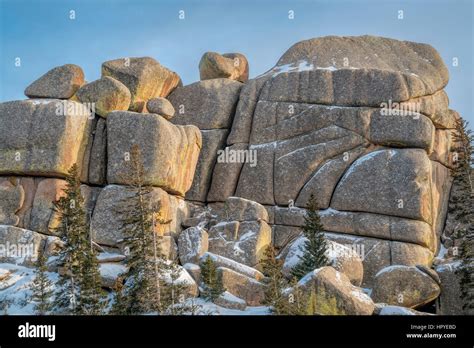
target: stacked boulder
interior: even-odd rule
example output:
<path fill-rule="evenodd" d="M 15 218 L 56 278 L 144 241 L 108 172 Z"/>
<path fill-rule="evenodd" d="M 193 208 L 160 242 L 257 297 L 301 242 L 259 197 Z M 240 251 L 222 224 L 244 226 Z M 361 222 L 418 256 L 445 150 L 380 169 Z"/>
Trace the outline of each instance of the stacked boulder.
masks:
<path fill-rule="evenodd" d="M 242 308 L 246 305 L 252 306 L 261 305 L 264 298 L 264 285 L 261 281 L 264 277 L 260 270 L 265 250 L 271 243 L 271 229 L 268 223 L 268 214 L 264 207 L 258 203 L 237 197 L 229 197 L 224 204 L 210 205 L 207 211 L 202 211 L 198 218 L 184 220 L 183 225 L 189 227 L 180 233 L 178 240 L 179 259 L 186 269 L 192 269 L 194 274 L 200 272 L 200 266 L 207 258 L 211 258 L 218 268 L 218 276 L 227 292 L 223 296 L 219 297 L 216 303 L 229 308 Z"/>
<path fill-rule="evenodd" d="M 448 108 L 448 99 L 443 89 L 448 81 L 448 72 L 438 53 L 429 45 L 370 36 L 356 37 L 326 37 L 302 41 L 290 48 L 269 72 L 247 82 L 241 91 L 231 131 L 227 139 L 226 151 L 245 150 L 256 153 L 257 163 L 216 163 L 207 201 L 225 201 L 228 196 L 236 196 L 259 202 L 267 207 L 272 217 L 274 244 L 284 252 L 299 235 L 309 194 L 314 194 L 328 238 L 336 242 L 357 247 L 364 252 L 364 286 L 371 286 L 378 271 L 390 265 L 424 265 L 429 267 L 439 248 L 439 238 L 445 219 L 451 181 L 449 173 L 450 161 L 451 133 L 458 115 Z"/>
<path fill-rule="evenodd" d="M 162 248 L 169 258 L 177 258 L 177 252 L 174 234 L 181 232 L 181 220 L 188 216 L 184 195 L 191 186 L 202 143 L 200 129 L 191 125 L 174 125 L 168 121 L 174 113 L 171 103 L 165 99 L 181 82 L 177 74 L 162 66 L 151 57 L 118 59 L 103 63 L 101 79 L 88 83 L 84 82 L 84 73 L 79 66 L 70 64 L 52 69 L 29 86 L 24 93 L 33 99 L 0 103 L 0 126 L 2 133 L 0 144 L 0 243 L 7 245 L 33 244 L 32 254 L 25 258 L 2 257 L 1 261 L 15 262 L 30 266 L 40 250 L 55 250 L 51 245 L 59 244 L 57 233 L 58 216 L 53 209 L 53 202 L 61 196 L 66 184 L 64 179 L 73 164 L 77 164 L 83 184 L 81 188 L 90 222 L 92 236 L 101 251 L 99 257 L 105 286 L 113 286 L 113 281 L 123 270 L 122 236 L 120 232 L 120 212 L 116 209 L 117 203 L 125 199 L 131 194 L 126 187 L 129 176 L 127 162 L 133 145 L 138 145 L 141 151 L 145 175 L 145 183 L 154 187 L 150 197 L 150 204 L 159 205 L 162 218 L 167 224 L 157 224 L 156 232 L 162 235 Z M 147 114 L 147 105 L 154 112 Z"/>
<path fill-rule="evenodd" d="M 224 149 L 227 137 L 231 128 L 236 107 L 243 84 L 239 81 L 245 82 L 246 78 L 235 72 L 232 59 L 221 56 L 217 54 L 206 53 L 200 62 L 201 81 L 182 87 L 178 88 L 168 97 L 178 114 L 170 121 L 177 125 L 194 125 L 201 130 L 202 138 L 202 147 L 192 187 L 185 196 L 188 201 L 206 202 L 214 167 L 219 155 L 219 151 Z M 214 62 L 226 62 L 230 65 L 232 73 L 228 75 L 222 73 L 220 64 L 211 64 L 211 56 L 215 58 Z M 237 53 L 231 54 L 239 57 L 240 66 L 245 66 L 248 78 L 248 65 L 244 56 Z"/>
<path fill-rule="evenodd" d="M 77 162 L 94 240 L 101 246 L 104 282 L 110 285 L 122 266 L 122 236 L 119 231 L 120 215 L 115 203 L 128 197 L 126 160 L 133 145 L 141 147 L 146 183 L 154 187 L 148 198 L 151 205 L 160 204 L 161 216 L 168 224 L 155 226 L 162 238 L 162 247 L 169 258 L 180 261 L 192 294 L 197 295 L 202 262 L 212 257 L 227 291 L 215 303 L 237 309 L 263 304 L 264 285 L 261 264 L 266 246 L 276 247 L 288 279 L 301 254 L 306 239 L 301 235 L 310 196 L 314 194 L 329 245 L 329 266 L 311 272 L 297 284 L 303 291 L 318 294 L 319 314 L 416 314 L 441 294 L 442 313 L 452 314 L 453 300 L 445 282 L 453 280 L 452 267 L 439 266 L 440 277 L 431 269 L 434 258 L 443 249 L 439 239 L 450 240 L 443 232 L 450 190 L 452 133 L 459 115 L 448 107 L 448 98 L 444 90 L 449 74 L 438 53 L 429 45 L 370 36 L 350 37 L 331 36 L 298 42 L 290 48 L 268 72 L 248 81 L 248 62 L 242 54 L 205 52 L 199 65 L 201 80 L 183 87 L 179 76 L 149 57 L 118 59 L 103 63 L 101 79 L 86 84 L 81 67 L 70 64 L 55 68 L 27 87 L 25 94 L 32 99 L 0 103 L 0 241 L 37 240 L 54 251 L 58 236 L 53 235 L 57 219 L 51 203 L 61 195 L 67 170 Z"/>

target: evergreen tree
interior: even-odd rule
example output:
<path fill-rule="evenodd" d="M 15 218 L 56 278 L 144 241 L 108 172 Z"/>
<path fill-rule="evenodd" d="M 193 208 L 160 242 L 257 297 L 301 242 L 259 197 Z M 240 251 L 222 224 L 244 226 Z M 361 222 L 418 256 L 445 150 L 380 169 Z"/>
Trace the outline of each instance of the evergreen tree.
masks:
<path fill-rule="evenodd" d="M 149 199 L 153 188 L 146 184 L 144 178 L 144 170 L 141 153 L 138 146 L 134 145 L 131 150 L 129 159 L 123 179 L 130 193 L 123 201 L 119 202 L 119 210 L 122 215 L 121 230 L 124 236 L 125 247 L 128 252 L 126 262 L 129 270 L 125 276 L 125 284 L 120 292 L 116 294 L 116 300 L 113 311 L 123 314 L 139 314 L 151 312 L 161 313 L 163 309 L 162 302 L 162 267 L 166 264 L 160 248 L 160 238 L 154 230 L 154 224 L 163 222 L 159 216 L 159 207 L 150 205 Z M 121 299 L 117 305 L 117 297 Z"/>
<path fill-rule="evenodd" d="M 461 265 L 458 270 L 460 278 L 460 286 L 461 292 L 460 296 L 463 302 L 463 309 L 469 310 L 474 309 L 474 208 L 474 192 L 472 179 L 473 153 L 473 145 L 474 137 L 473 133 L 468 127 L 468 122 L 459 118 L 456 122 L 456 128 L 453 133 L 453 137 L 455 141 L 454 156 L 454 162 L 455 166 L 452 172 L 454 178 L 453 184 L 457 189 L 457 194 L 451 196 L 451 211 L 454 215 L 456 222 L 456 237 L 460 239 L 459 257 L 461 260 Z"/>
<path fill-rule="evenodd" d="M 303 227 L 303 234 L 307 239 L 301 249 L 303 253 L 298 264 L 293 268 L 292 273 L 297 279 L 301 279 L 305 275 L 313 270 L 328 265 L 328 260 L 326 256 L 327 246 L 325 238 L 323 233 L 324 229 L 321 223 L 314 195 L 311 195 L 308 204 L 307 213 L 305 217 L 305 224 Z"/>
<path fill-rule="evenodd" d="M 223 287 L 222 282 L 217 271 L 217 267 L 215 263 L 209 255 L 201 264 L 201 269 L 202 289 L 201 296 L 205 299 L 209 301 L 213 301 L 218 298 L 221 294 L 225 292 L 225 288 Z"/>
<path fill-rule="evenodd" d="M 47 271 L 46 258 L 43 251 L 38 257 L 35 266 L 35 277 L 33 281 L 32 290 L 32 301 L 36 302 L 34 306 L 35 313 L 38 315 L 45 315 L 52 311 L 53 307 L 51 300 L 53 293 L 52 288 L 53 284 L 46 274 Z"/>
<path fill-rule="evenodd" d="M 64 195 L 54 202 L 54 209 L 59 218 L 59 224 L 55 232 L 61 236 L 64 246 L 59 255 L 59 261 L 62 266 L 56 287 L 55 301 L 54 304 L 55 310 L 65 314 L 77 314 L 80 312 L 78 307 L 80 292 L 80 281 L 82 274 L 82 265 L 84 253 L 84 248 L 87 243 L 87 228 L 85 211 L 83 205 L 83 199 L 80 190 L 80 182 L 78 168 L 75 163 L 70 169 L 66 178 L 66 187 L 64 190 Z"/>
<path fill-rule="evenodd" d="M 84 248 L 84 252 L 82 264 L 82 271 L 79 285 L 80 289 L 80 300 L 78 310 L 80 314 L 91 315 L 98 315 L 103 314 L 107 303 L 104 290 L 101 287 L 101 278 L 99 268 L 99 263 L 97 258 L 97 254 L 93 247 L 91 237 L 89 234 L 89 239 L 90 243 L 89 247 Z"/>
<path fill-rule="evenodd" d="M 266 278 L 263 281 L 266 286 L 264 304 L 271 307 L 271 312 L 276 315 L 281 315 L 290 314 L 289 302 L 288 301 L 288 296 L 285 296 L 284 291 L 289 285 L 284 276 L 282 271 L 283 265 L 283 261 L 276 258 L 276 252 L 273 246 L 269 245 L 265 251 L 265 256 L 262 264 L 263 272 Z"/>
<path fill-rule="evenodd" d="M 75 163 L 70 169 L 66 178 L 66 186 L 63 196 L 54 203 L 54 210 L 58 215 L 60 223 L 55 231 L 61 235 L 64 246 L 59 255 L 59 259 L 62 266 L 62 270 L 58 279 L 55 302 L 55 310 L 67 314 L 100 314 L 105 304 L 104 293 L 101 288 L 99 266 L 96 253 L 92 247 L 92 243 L 84 206 L 84 201 L 80 189 L 81 183 L 77 165 Z"/>

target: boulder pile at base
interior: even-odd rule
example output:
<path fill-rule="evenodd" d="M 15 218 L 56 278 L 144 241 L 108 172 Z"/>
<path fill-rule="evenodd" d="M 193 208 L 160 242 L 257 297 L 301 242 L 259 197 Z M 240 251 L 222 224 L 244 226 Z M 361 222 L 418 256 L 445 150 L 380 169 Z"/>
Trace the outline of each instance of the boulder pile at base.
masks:
<path fill-rule="evenodd" d="M 0 245 L 35 244 L 30 257 L 10 257 L 0 253 L 0 263 L 15 263 L 29 268 L 41 248 L 53 255 L 61 246 L 54 229 L 59 221 L 51 203 L 62 195 L 67 171 L 76 162 L 81 174 L 82 188 L 93 238 L 98 245 L 103 286 L 111 289 L 118 275 L 126 269 L 117 201 L 128 198 L 126 156 L 136 144 L 142 152 L 146 184 L 153 186 L 149 204 L 160 204 L 160 216 L 167 222 L 156 226 L 156 232 L 163 236 L 161 248 L 170 259 L 179 261 L 182 278 L 192 296 L 199 296 L 200 266 L 208 256 L 214 260 L 226 291 L 214 303 L 235 310 L 262 305 L 265 288 L 261 265 L 266 247 L 275 246 L 287 277 L 299 260 L 304 242 L 302 228 L 310 195 L 314 194 L 329 245 L 330 265 L 310 272 L 296 286 L 304 291 L 316 291 L 318 314 L 398 314 L 417 315 L 419 309 L 437 300 L 438 314 L 461 314 L 457 290 L 453 288 L 456 264 L 443 259 L 445 247 L 440 242 L 446 220 L 451 184 L 453 130 L 459 115 L 449 108 L 447 95 L 448 71 L 436 49 L 426 44 L 370 36 L 348 37 L 327 36 L 298 42 L 287 50 L 272 69 L 249 80 L 249 61 L 240 53 L 205 52 L 198 66 L 201 80 L 184 86 L 179 75 L 150 57 L 114 59 L 103 63 L 99 80 L 86 82 L 80 65 L 68 64 L 51 69 L 24 90 L 28 99 L 0 103 Z M 13 287 L 9 270 L 0 266 L 0 284 L 8 280 Z M 437 254 L 436 271 L 431 268 Z"/>

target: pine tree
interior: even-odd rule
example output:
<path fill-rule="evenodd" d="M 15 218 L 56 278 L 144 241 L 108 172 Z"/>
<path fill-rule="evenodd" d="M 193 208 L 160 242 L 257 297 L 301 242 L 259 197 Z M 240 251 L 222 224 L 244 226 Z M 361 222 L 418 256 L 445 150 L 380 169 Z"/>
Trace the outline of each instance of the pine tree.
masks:
<path fill-rule="evenodd" d="M 79 309 L 78 304 L 80 300 L 80 281 L 82 274 L 82 266 L 84 251 L 84 247 L 87 243 L 87 228 L 85 211 L 83 205 L 83 198 L 81 194 L 78 168 L 75 163 L 70 169 L 66 178 L 66 186 L 63 196 L 54 202 L 54 211 L 58 214 L 59 220 L 59 224 L 55 232 L 61 236 L 64 246 L 59 255 L 59 261 L 62 266 L 62 270 L 56 284 L 56 290 L 54 306 L 56 311 L 66 314 L 79 314 Z"/>
<path fill-rule="evenodd" d="M 141 153 L 139 146 L 133 145 L 127 167 L 122 181 L 127 182 L 127 188 L 131 194 L 119 203 L 119 210 L 122 215 L 121 230 L 124 236 L 125 247 L 128 252 L 127 261 L 128 271 L 125 276 L 125 283 L 119 294 L 116 295 L 116 302 L 112 311 L 124 314 L 139 314 L 153 312 L 161 313 L 163 309 L 161 292 L 163 267 L 165 259 L 160 249 L 160 238 L 154 230 L 155 223 L 164 223 L 159 216 L 159 206 L 152 206 L 149 201 L 152 187 L 146 184 L 144 178 L 144 170 Z M 117 306 L 117 297 L 121 299 Z"/>
<path fill-rule="evenodd" d="M 452 172 L 454 178 L 453 182 L 453 186 L 457 187 L 457 194 L 452 197 L 451 202 L 451 211 L 454 215 L 456 222 L 456 237 L 461 240 L 459 251 L 459 257 L 461 260 L 461 264 L 457 272 L 460 277 L 460 287 L 461 291 L 460 296 L 463 302 L 463 309 L 468 310 L 474 309 L 474 208 L 474 195 L 473 182 L 471 174 L 474 163 L 473 158 L 473 148 L 474 134 L 469 128 L 469 123 L 461 118 L 456 121 L 456 129 L 452 134 L 456 144 L 454 149 L 455 153 L 455 166 Z"/>
<path fill-rule="evenodd" d="M 201 269 L 202 289 L 201 296 L 205 299 L 209 301 L 213 301 L 218 298 L 221 294 L 225 292 L 225 288 L 223 287 L 222 282 L 217 271 L 217 267 L 215 263 L 209 255 L 201 264 Z"/>
<path fill-rule="evenodd" d="M 53 284 L 46 274 L 47 268 L 46 262 L 47 260 L 45 256 L 44 252 L 41 252 L 36 262 L 35 267 L 35 277 L 33 281 L 32 288 L 32 295 L 31 297 L 32 301 L 36 302 L 34 306 L 35 313 L 38 315 L 45 315 L 52 311 L 53 307 L 51 300 L 53 293 L 52 288 Z"/>
<path fill-rule="evenodd" d="M 104 309 L 107 304 L 105 293 L 101 287 L 101 278 L 99 270 L 99 263 L 97 258 L 97 254 L 93 247 L 91 236 L 89 234 L 89 240 L 90 242 L 89 247 L 84 248 L 84 253 L 82 263 L 81 277 L 79 285 L 80 289 L 80 301 L 78 307 L 79 314 L 92 315 L 99 315 L 104 313 Z"/>
<path fill-rule="evenodd" d="M 271 312 L 276 315 L 281 315 L 290 314 L 289 302 L 287 296 L 285 296 L 284 291 L 288 286 L 288 283 L 285 278 L 282 271 L 283 265 L 283 261 L 276 258 L 276 252 L 273 246 L 271 245 L 267 247 L 262 265 L 263 272 L 266 278 L 263 281 L 266 286 L 265 293 L 264 304 L 271 307 Z"/>
<path fill-rule="evenodd" d="M 314 195 L 311 195 L 308 204 L 307 214 L 305 217 L 305 224 L 303 227 L 303 234 L 307 239 L 301 249 L 303 253 L 299 262 L 292 271 L 292 275 L 299 279 L 315 269 L 328 265 L 328 260 L 326 256 L 327 246 L 325 238 L 323 233 L 324 229 L 320 219 L 315 198 Z"/>

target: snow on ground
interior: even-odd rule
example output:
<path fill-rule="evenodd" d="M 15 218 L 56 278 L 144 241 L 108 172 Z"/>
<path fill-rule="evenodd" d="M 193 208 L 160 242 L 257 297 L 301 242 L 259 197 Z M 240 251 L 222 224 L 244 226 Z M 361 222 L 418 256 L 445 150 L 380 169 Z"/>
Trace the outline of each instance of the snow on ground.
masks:
<path fill-rule="evenodd" d="M 34 314 L 34 303 L 30 302 L 31 292 L 30 288 L 34 279 L 34 269 L 7 263 L 0 263 L 0 270 L 4 271 L 8 271 L 12 274 L 0 282 L 0 304 L 1 310 L 0 315 L 8 314 L 9 315 L 29 315 Z M 46 271 L 47 276 L 52 282 L 56 282 L 58 274 Z"/>
<path fill-rule="evenodd" d="M 118 253 L 102 252 L 97 255 L 97 258 L 100 263 L 104 262 L 117 262 L 121 261 L 125 259 L 125 255 L 123 255 Z"/>
<path fill-rule="evenodd" d="M 0 263 L 0 274 L 6 274 L 10 273 L 7 277 L 0 282 L 0 306 L 5 308 L 0 310 L 0 315 L 34 315 L 34 304 L 28 299 L 32 296 L 30 288 L 34 279 L 34 269 L 12 264 L 4 263 Z M 224 308 L 200 298 L 188 299 L 196 305 L 202 306 L 197 314 L 202 315 L 270 315 L 268 307 L 261 306 L 257 307 L 248 307 L 243 311 Z M 47 276 L 53 283 L 57 281 L 58 274 L 51 272 L 47 272 Z"/>
<path fill-rule="evenodd" d="M 194 304 L 202 307 L 198 314 L 203 315 L 270 315 L 270 311 L 269 307 L 264 306 L 248 307 L 243 311 L 235 309 L 228 309 L 217 305 L 211 302 L 208 302 L 201 298 L 194 299 Z"/>
<path fill-rule="evenodd" d="M 412 316 L 417 314 L 413 311 L 407 308 L 396 306 L 395 306 L 388 305 L 383 307 L 380 311 L 379 315 L 407 315 Z"/>

